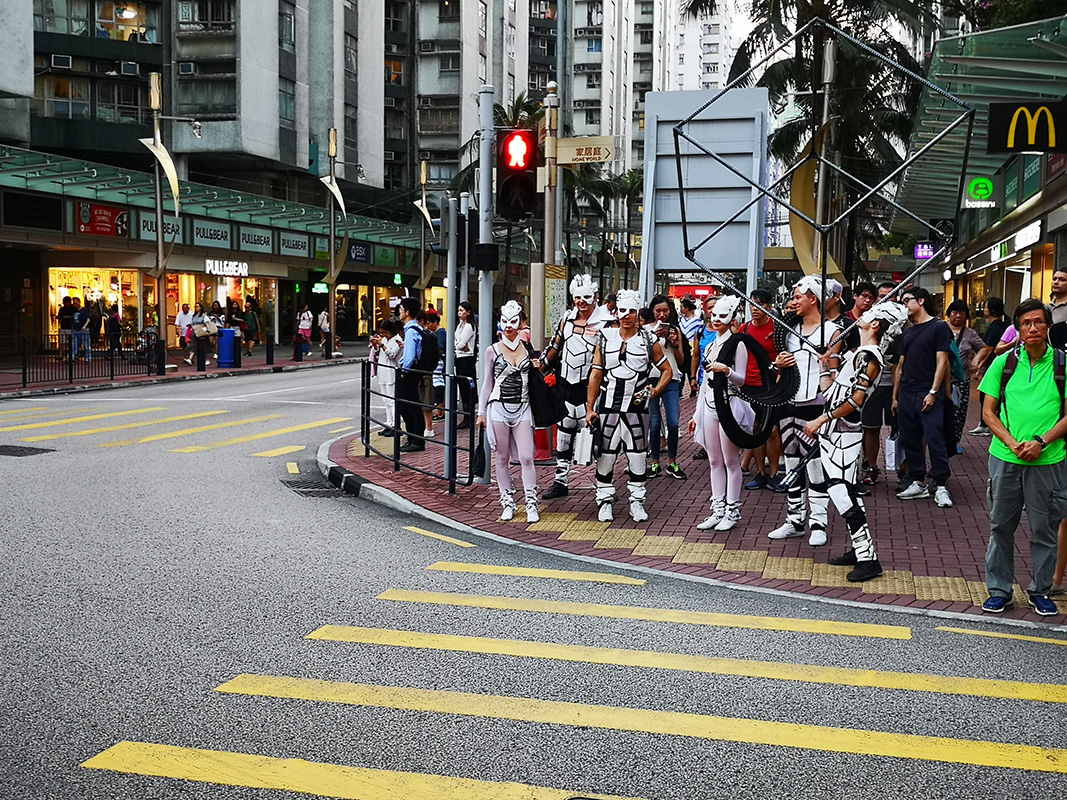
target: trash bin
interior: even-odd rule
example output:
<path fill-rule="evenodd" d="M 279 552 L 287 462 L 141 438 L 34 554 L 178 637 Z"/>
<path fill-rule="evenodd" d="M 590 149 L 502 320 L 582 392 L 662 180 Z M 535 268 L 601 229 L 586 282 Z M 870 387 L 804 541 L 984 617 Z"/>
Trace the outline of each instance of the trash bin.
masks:
<path fill-rule="evenodd" d="M 232 368 L 234 364 L 235 330 L 229 328 L 219 328 L 218 333 L 217 347 L 218 349 L 218 358 L 217 365 L 221 368 Z"/>

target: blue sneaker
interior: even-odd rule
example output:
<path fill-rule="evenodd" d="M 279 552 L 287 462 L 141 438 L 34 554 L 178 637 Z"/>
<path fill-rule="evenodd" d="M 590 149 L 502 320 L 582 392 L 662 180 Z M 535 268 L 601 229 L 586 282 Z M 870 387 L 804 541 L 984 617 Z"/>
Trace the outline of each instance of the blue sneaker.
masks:
<path fill-rule="evenodd" d="M 982 611 L 986 613 L 1000 613 L 1014 604 L 1010 598 L 999 596 L 991 596 L 982 604 Z"/>
<path fill-rule="evenodd" d="M 757 473 L 756 477 L 744 486 L 745 490 L 759 490 L 767 487 L 769 480 L 767 476 L 761 473 Z"/>
<path fill-rule="evenodd" d="M 1057 606 L 1047 595 L 1029 594 L 1029 604 L 1035 613 L 1041 616 L 1053 616 L 1059 613 Z"/>

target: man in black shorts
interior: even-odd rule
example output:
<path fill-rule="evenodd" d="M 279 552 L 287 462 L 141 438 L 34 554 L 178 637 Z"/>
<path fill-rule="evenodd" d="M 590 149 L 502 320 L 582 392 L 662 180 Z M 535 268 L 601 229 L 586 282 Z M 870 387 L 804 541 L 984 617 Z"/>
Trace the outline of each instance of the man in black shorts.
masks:
<path fill-rule="evenodd" d="M 893 400 L 893 372 L 899 359 L 899 337 L 896 336 L 886 353 L 886 365 L 879 375 L 875 388 L 861 409 L 861 422 L 863 430 L 863 444 L 864 466 L 861 484 L 869 486 L 877 482 L 881 471 L 877 468 L 880 446 L 882 425 L 889 427 L 891 438 L 897 436 L 897 420 L 892 408 Z M 878 291 L 878 302 L 883 301 L 896 286 L 892 282 L 879 284 Z"/>

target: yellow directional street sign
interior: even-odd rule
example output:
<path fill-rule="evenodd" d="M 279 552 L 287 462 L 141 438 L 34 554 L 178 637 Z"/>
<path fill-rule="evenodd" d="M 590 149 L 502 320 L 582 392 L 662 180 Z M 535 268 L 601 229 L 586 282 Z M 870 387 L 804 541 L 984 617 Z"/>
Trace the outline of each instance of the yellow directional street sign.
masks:
<path fill-rule="evenodd" d="M 591 163 L 613 161 L 616 148 L 615 136 L 593 136 L 587 137 L 561 138 L 557 140 L 557 160 L 559 164 Z"/>

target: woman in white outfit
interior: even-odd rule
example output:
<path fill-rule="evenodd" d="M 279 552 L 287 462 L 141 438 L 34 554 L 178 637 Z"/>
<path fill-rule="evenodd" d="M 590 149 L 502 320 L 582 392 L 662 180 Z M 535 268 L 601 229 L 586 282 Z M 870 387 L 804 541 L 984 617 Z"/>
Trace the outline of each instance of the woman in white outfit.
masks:
<path fill-rule="evenodd" d="M 454 333 L 455 349 L 455 370 L 459 392 L 463 403 L 464 411 L 466 415 L 457 427 L 463 429 L 468 427 L 473 413 L 472 399 L 474 395 L 472 388 L 475 384 L 476 374 L 476 333 L 473 326 L 474 314 L 472 305 L 467 300 L 458 304 L 458 314 L 459 322 Z"/>
<path fill-rule="evenodd" d="M 731 296 L 720 298 L 710 313 L 708 326 L 716 335 L 713 341 L 706 345 L 701 357 L 704 379 L 701 383 L 695 414 L 689 425 L 689 431 L 694 434 L 695 441 L 708 453 L 711 489 L 711 514 L 696 527 L 701 530 L 729 531 L 741 521 L 741 494 L 743 479 L 741 465 L 742 449 L 728 438 L 720 423 L 712 383 L 713 376 L 717 373 L 725 374 L 732 385 L 739 388 L 745 384 L 749 354 L 743 343 L 738 343 L 732 367 L 720 362 L 719 355 L 723 347 L 733 337 L 732 326 L 741 298 Z M 728 400 L 733 416 L 742 429 L 752 432 L 755 417 L 754 412 L 748 403 L 734 394 Z"/>
<path fill-rule="evenodd" d="M 392 320 L 386 318 L 379 325 L 377 334 L 371 337 L 371 346 L 376 355 L 379 386 L 385 408 L 386 427 L 380 432 L 384 436 L 392 436 L 395 423 L 395 397 L 397 373 L 401 355 L 402 341 Z"/>
<path fill-rule="evenodd" d="M 477 426 L 485 427 L 490 444 L 495 453 L 496 470 L 502 508 L 501 518 L 506 521 L 513 519 L 516 508 L 513 483 L 509 470 L 510 461 L 513 455 L 520 461 L 524 489 L 527 519 L 530 523 L 539 521 L 533 421 L 530 406 L 529 380 L 533 365 L 528 347 L 520 338 L 522 307 L 514 301 L 509 301 L 500 309 L 501 336 L 498 342 L 486 348 L 484 378 L 480 398 Z"/>

